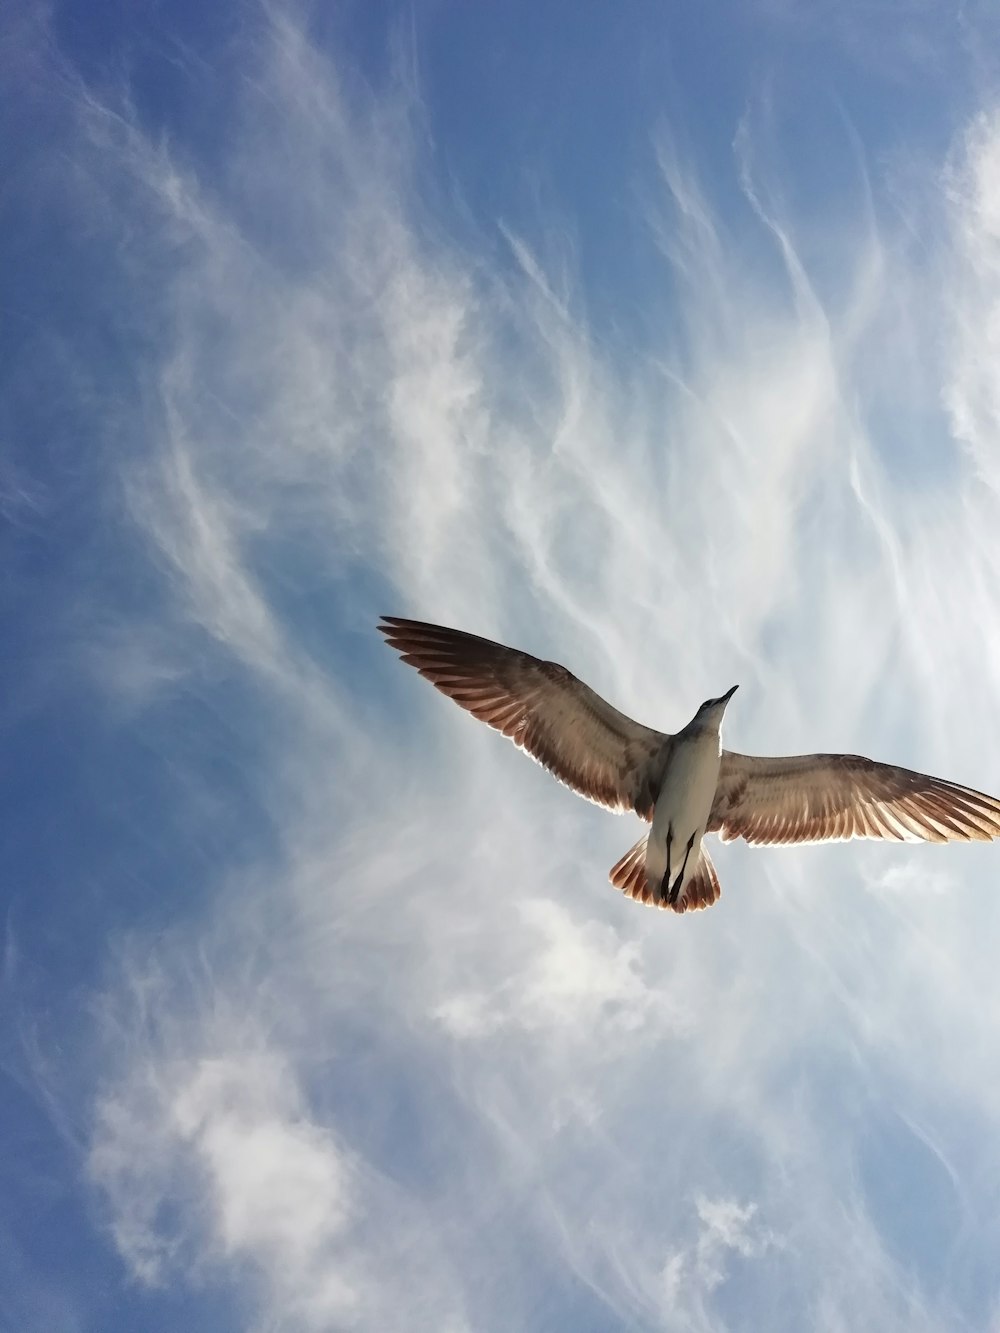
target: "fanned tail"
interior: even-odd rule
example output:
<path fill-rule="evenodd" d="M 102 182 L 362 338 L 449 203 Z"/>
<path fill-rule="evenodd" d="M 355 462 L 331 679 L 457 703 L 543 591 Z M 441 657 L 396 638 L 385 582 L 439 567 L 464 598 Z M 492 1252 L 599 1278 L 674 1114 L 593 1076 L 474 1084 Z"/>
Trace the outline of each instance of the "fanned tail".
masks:
<path fill-rule="evenodd" d="M 609 877 L 613 885 L 634 900 L 656 907 L 673 910 L 678 913 L 706 908 L 715 903 L 721 895 L 721 888 L 715 868 L 706 848 L 702 845 L 697 870 L 685 887 L 683 898 L 675 904 L 670 904 L 659 897 L 659 880 L 651 887 L 646 871 L 648 834 L 644 834 L 611 869 Z"/>

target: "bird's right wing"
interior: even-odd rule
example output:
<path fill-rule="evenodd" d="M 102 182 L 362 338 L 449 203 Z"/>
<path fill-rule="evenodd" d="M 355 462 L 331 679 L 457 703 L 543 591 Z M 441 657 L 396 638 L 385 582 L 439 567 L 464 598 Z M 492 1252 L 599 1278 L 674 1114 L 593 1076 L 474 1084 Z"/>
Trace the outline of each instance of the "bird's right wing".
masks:
<path fill-rule="evenodd" d="M 758 757 L 723 751 L 716 795 L 708 826 L 725 841 L 742 837 L 750 844 L 812 843 L 863 838 L 903 841 L 989 841 L 1000 837 L 1000 799 L 951 782 L 856 755 L 826 754 L 780 757 Z"/>
<path fill-rule="evenodd" d="M 392 647 L 429 682 L 477 718 L 501 732 L 572 789 L 591 800 L 618 812 L 632 811 L 649 820 L 671 737 L 637 723 L 618 711 L 563 666 L 461 631 L 397 617 L 383 617 L 379 629 Z"/>

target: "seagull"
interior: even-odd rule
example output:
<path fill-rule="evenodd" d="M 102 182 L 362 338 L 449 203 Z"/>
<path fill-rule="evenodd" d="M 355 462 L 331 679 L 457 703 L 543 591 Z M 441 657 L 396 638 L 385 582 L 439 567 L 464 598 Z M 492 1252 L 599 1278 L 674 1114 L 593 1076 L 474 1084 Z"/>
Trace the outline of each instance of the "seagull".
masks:
<path fill-rule="evenodd" d="M 943 779 L 846 753 L 762 758 L 721 749 L 721 723 L 737 686 L 701 704 L 693 718 L 676 735 L 657 731 L 626 717 L 562 665 L 463 631 L 399 617 L 382 616 L 379 630 L 404 661 L 470 714 L 504 734 L 573 791 L 617 813 L 633 812 L 652 826 L 608 872 L 612 884 L 635 900 L 679 913 L 709 907 L 721 897 L 719 880 L 703 838 L 713 832 L 724 842 L 742 838 L 751 845 L 816 843 L 863 838 L 913 842 L 990 841 L 1000 837 L 1000 799 Z"/>

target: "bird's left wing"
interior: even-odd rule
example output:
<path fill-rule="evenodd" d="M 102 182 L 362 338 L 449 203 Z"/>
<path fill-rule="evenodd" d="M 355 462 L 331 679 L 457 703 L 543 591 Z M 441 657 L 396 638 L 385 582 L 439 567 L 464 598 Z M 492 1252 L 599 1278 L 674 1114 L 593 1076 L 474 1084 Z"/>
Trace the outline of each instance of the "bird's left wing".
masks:
<path fill-rule="evenodd" d="M 618 711 L 563 666 L 455 629 L 394 617 L 383 617 L 379 629 L 392 647 L 429 682 L 477 718 L 501 732 L 576 792 L 599 804 L 619 812 L 632 811 L 649 820 L 671 737 L 637 723 Z"/>
<path fill-rule="evenodd" d="M 827 754 L 780 757 L 757 757 L 724 751 L 716 794 L 708 826 L 725 841 L 742 837 L 750 844 L 811 843 L 865 838 L 904 841 L 989 841 L 1000 837 L 1000 800 L 952 782 L 855 755 Z"/>

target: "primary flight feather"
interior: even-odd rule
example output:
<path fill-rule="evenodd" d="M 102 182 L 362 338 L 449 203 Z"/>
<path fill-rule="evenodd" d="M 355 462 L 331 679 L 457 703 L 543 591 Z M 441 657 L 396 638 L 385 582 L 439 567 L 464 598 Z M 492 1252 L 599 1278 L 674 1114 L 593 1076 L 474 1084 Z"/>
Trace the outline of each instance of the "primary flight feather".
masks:
<path fill-rule="evenodd" d="M 906 841 L 989 841 L 1000 837 L 1000 800 L 971 788 L 857 755 L 827 754 L 760 758 L 721 749 L 721 718 L 736 688 L 703 703 L 689 723 L 674 735 L 648 728 L 622 714 L 563 666 L 462 631 L 387 615 L 378 628 L 404 661 L 472 715 L 501 732 L 579 794 L 618 813 L 632 811 L 653 825 L 610 871 L 611 882 L 634 899 L 678 912 L 710 906 L 720 895 L 719 880 L 702 838 L 708 831 L 727 841 L 741 837 L 751 844 L 789 844 L 872 838 Z"/>

